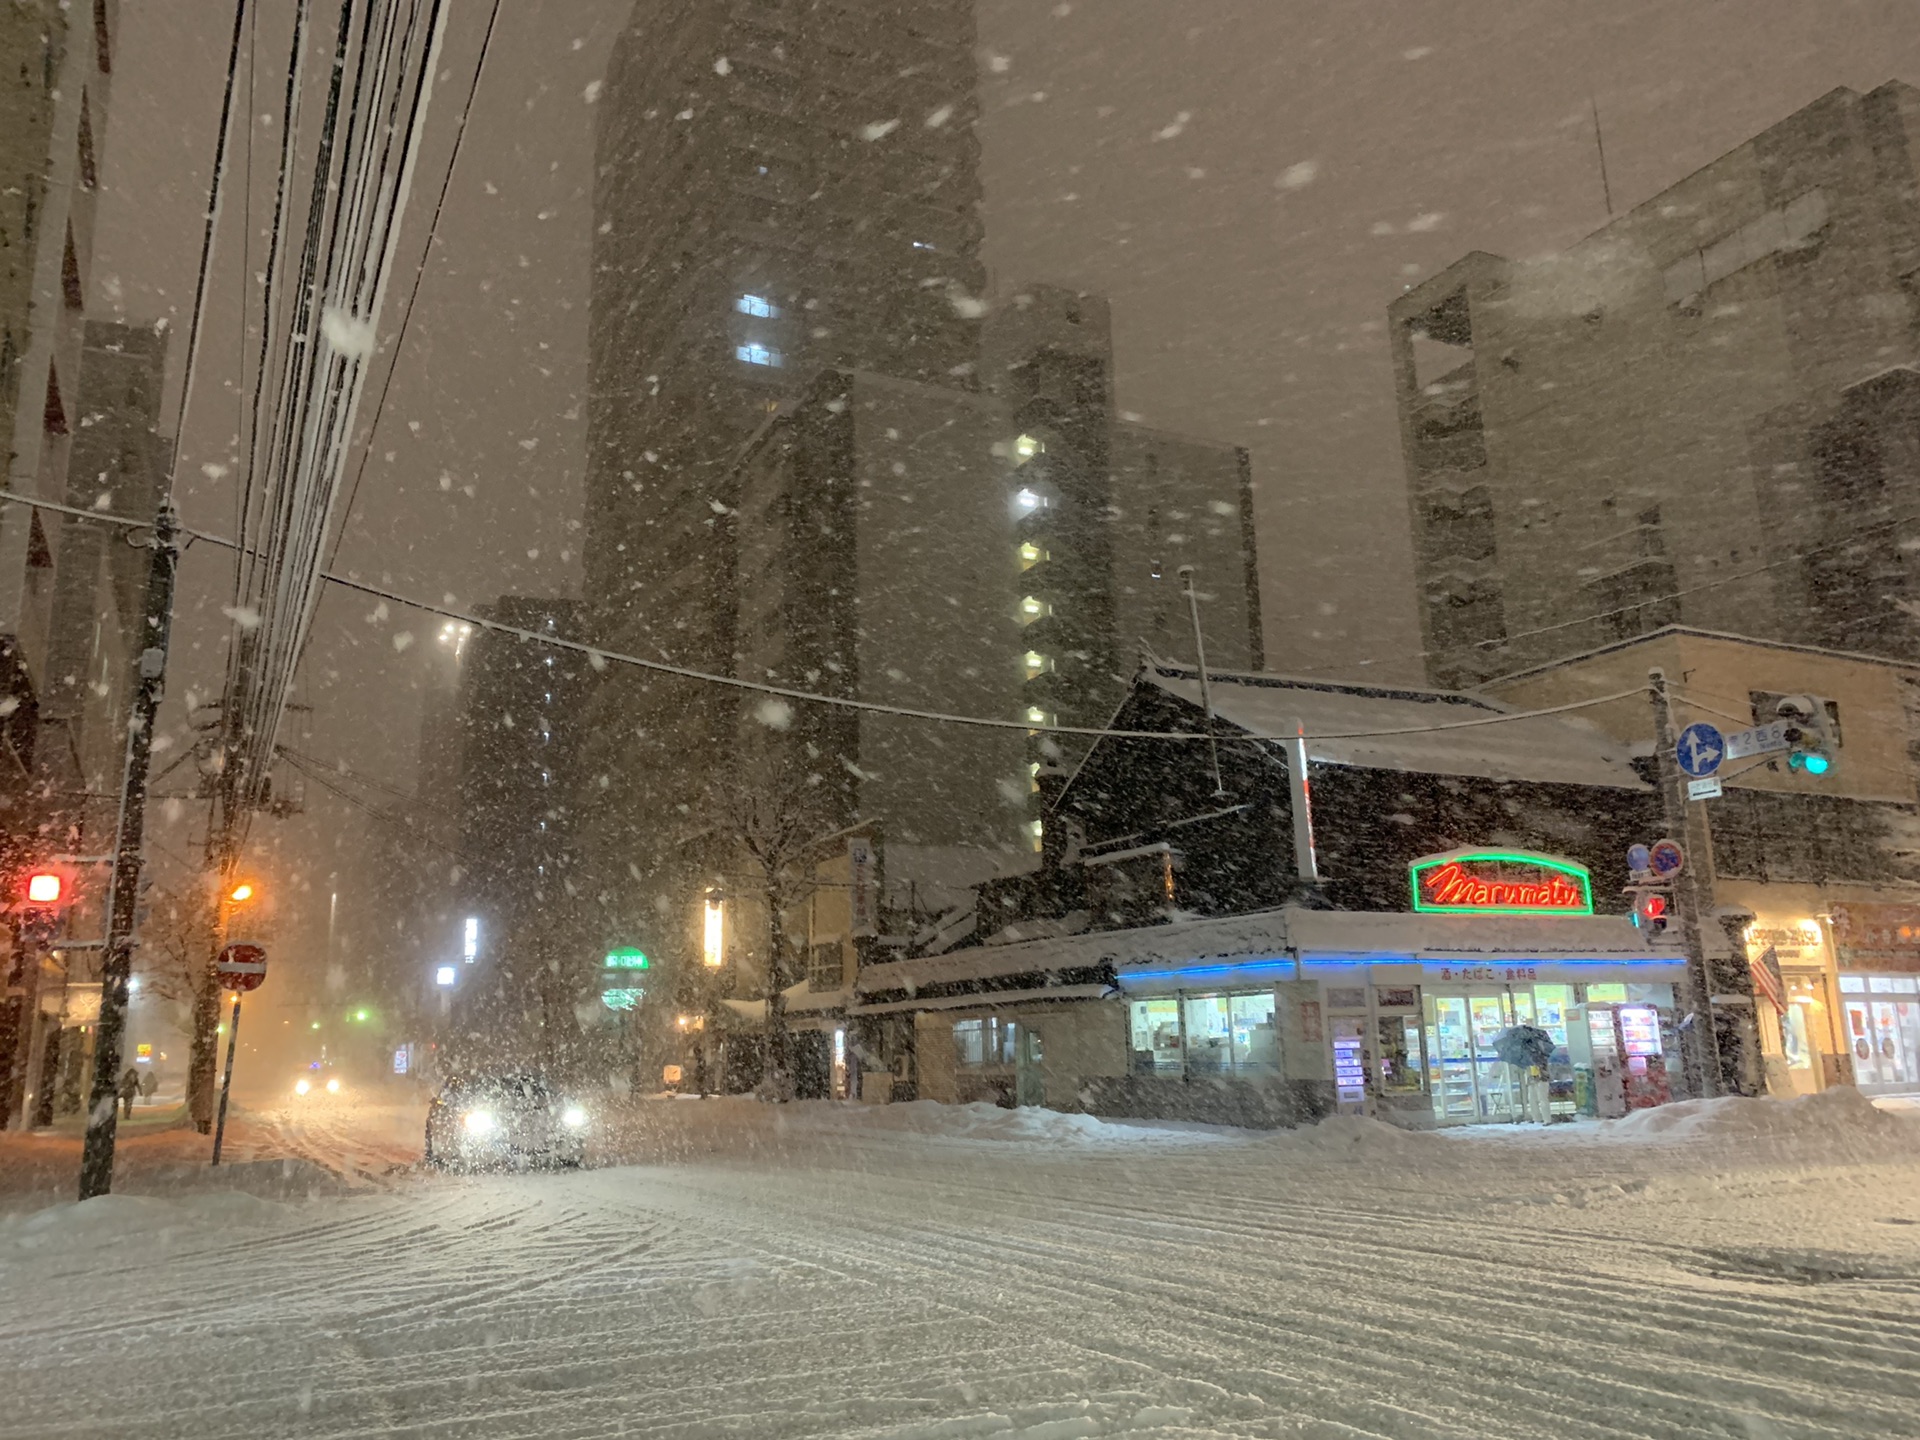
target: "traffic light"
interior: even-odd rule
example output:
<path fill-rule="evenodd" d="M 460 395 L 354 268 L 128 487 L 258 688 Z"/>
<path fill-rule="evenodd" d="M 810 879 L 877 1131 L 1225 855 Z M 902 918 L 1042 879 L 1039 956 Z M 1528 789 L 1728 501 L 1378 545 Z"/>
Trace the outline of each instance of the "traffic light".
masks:
<path fill-rule="evenodd" d="M 1662 935 L 1668 927 L 1671 911 L 1669 899 L 1664 892 L 1653 890 L 1643 890 L 1635 893 L 1633 923 L 1648 937 Z"/>
<path fill-rule="evenodd" d="M 36 905 L 57 905 L 63 897 L 66 889 L 64 877 L 57 873 L 49 871 L 40 871 L 29 876 L 27 881 L 26 896 L 28 903 Z"/>
<path fill-rule="evenodd" d="M 1789 771 L 1818 778 L 1829 774 L 1834 766 L 1837 740 L 1825 702 L 1818 697 L 1807 695 L 1783 696 L 1778 703 L 1778 712 L 1788 723 L 1783 734 L 1787 747 L 1787 764 Z"/>

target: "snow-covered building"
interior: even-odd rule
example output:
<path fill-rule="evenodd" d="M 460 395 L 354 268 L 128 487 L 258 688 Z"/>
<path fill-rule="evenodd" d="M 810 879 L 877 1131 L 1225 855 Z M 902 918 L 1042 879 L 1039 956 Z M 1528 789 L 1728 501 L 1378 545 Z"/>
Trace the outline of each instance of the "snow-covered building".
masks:
<path fill-rule="evenodd" d="M 1112 723 L 1049 807 L 1046 849 L 1036 869 L 979 888 L 971 946 L 867 967 L 848 1012 L 902 1077 L 910 1053 L 916 1094 L 934 1099 L 991 1099 L 1111 1113 L 1277 1124 L 1339 1106 L 1438 1125 L 1515 1118 L 1532 1103 L 1554 1114 L 1611 1113 L 1690 1092 L 1677 1055 L 1685 963 L 1676 946 L 1650 940 L 1628 917 L 1626 849 L 1657 826 L 1656 794 L 1626 746 L 1570 714 L 1532 714 L 1474 695 L 1241 674 L 1211 676 L 1213 742 L 1197 673 L 1158 663 L 1143 670 Z M 1515 1025 L 1536 1025 L 1554 1041 L 1543 1093 L 1532 1096 L 1496 1047 Z M 1304 748 L 1310 808 L 1292 771 Z"/>
<path fill-rule="evenodd" d="M 1920 388 L 1920 88 L 1893 79 L 1866 93 L 1837 87 L 1557 254 L 1516 259 L 1475 251 L 1392 299 L 1388 316 L 1428 676 L 1437 684 L 1463 685 L 1674 623 L 1920 659 L 1920 563 L 1912 498 L 1920 479 L 1914 440 Z"/>

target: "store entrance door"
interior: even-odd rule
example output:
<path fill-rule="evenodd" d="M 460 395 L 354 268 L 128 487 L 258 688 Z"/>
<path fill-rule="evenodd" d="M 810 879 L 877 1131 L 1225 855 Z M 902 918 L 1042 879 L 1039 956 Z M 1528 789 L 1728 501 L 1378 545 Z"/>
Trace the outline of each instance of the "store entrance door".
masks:
<path fill-rule="evenodd" d="M 1493 1042 L 1500 1033 L 1515 1024 L 1534 1022 L 1531 992 L 1511 993 L 1504 988 L 1462 987 L 1449 991 L 1427 986 L 1423 997 L 1426 1026 L 1430 1090 L 1436 1119 L 1444 1124 L 1518 1119 L 1524 1099 L 1521 1076 L 1495 1052 Z"/>

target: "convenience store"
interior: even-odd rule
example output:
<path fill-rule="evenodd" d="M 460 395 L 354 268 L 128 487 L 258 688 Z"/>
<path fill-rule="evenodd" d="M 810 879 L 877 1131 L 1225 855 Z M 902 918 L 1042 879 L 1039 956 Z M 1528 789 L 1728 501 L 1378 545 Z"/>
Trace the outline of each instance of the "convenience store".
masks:
<path fill-rule="evenodd" d="M 1323 912 L 1290 909 L 1281 913 L 1289 954 L 1283 959 L 1216 957 L 1190 964 L 1121 966 L 1116 981 L 1126 998 L 1129 1059 L 1133 1073 L 1172 1082 L 1326 1078 L 1335 1107 L 1420 1127 L 1520 1120 L 1528 1115 L 1528 1099 L 1553 1118 L 1616 1116 L 1685 1094 L 1677 1060 L 1677 997 L 1685 962 L 1674 952 L 1649 950 L 1630 922 L 1618 917 L 1500 918 Z M 1517 1025 L 1538 1026 L 1552 1041 L 1541 1091 L 1528 1094 L 1528 1073 L 1504 1059 L 1499 1038 Z"/>
<path fill-rule="evenodd" d="M 1607 1117 L 1686 1096 L 1678 1059 L 1676 1002 L 1685 967 L 1679 953 L 1650 947 L 1629 919 L 1621 916 L 1327 911 L 1288 907 L 1268 912 L 1014 943 L 871 967 L 862 974 L 853 1015 L 912 1015 L 919 1096 L 944 1101 L 995 1100 L 1112 1115 L 1254 1124 L 1292 1123 L 1331 1110 L 1370 1115 L 1412 1128 L 1521 1121 L 1531 1100 L 1553 1118 Z M 1526 1074 L 1503 1059 L 1498 1041 L 1516 1024 L 1536 1025 L 1552 1039 L 1542 1086 L 1529 1095 Z"/>

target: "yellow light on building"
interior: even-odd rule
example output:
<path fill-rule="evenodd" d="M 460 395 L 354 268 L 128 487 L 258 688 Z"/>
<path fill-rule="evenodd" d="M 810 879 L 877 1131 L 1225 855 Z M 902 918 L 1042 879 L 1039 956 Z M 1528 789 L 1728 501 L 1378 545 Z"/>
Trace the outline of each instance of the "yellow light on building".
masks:
<path fill-rule="evenodd" d="M 1044 837 L 1044 822 L 1038 818 L 1029 822 L 1027 826 L 1032 850 L 1038 852 L 1042 850 Z"/>
<path fill-rule="evenodd" d="M 1036 651 L 1029 650 L 1024 656 L 1023 660 L 1028 680 L 1050 671 L 1054 668 L 1051 658 Z"/>
<path fill-rule="evenodd" d="M 710 893 L 704 901 L 703 934 L 703 962 L 710 968 L 719 968 L 724 962 L 724 900 Z"/>
<path fill-rule="evenodd" d="M 1030 595 L 1022 598 L 1019 605 L 1019 612 L 1023 624 L 1031 623 L 1050 614 L 1050 607 L 1047 602 Z"/>
<path fill-rule="evenodd" d="M 1028 723 L 1037 726 L 1049 725 L 1054 721 L 1052 713 L 1038 706 L 1029 706 L 1025 712 L 1025 717 Z"/>
<path fill-rule="evenodd" d="M 1022 434 L 1015 440 L 1013 448 L 1017 464 L 1024 464 L 1045 450 L 1045 444 L 1031 434 Z"/>
<path fill-rule="evenodd" d="M 1028 541 L 1021 544 L 1018 551 L 1023 571 L 1049 558 L 1048 552 L 1034 542 Z"/>

